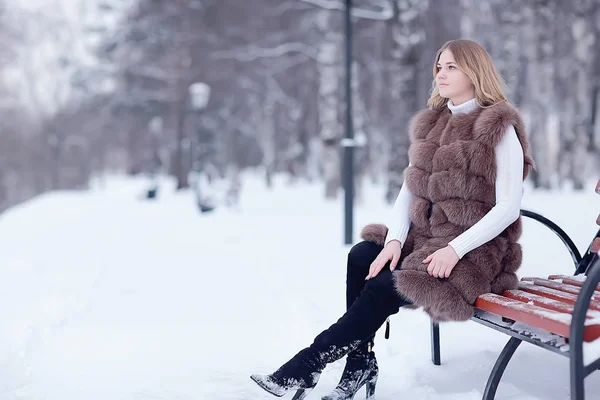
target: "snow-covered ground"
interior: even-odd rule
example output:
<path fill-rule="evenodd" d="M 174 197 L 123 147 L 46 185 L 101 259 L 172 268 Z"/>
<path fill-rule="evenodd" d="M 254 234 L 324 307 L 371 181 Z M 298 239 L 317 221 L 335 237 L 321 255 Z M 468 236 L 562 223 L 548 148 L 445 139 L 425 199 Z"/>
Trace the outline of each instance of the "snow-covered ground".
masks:
<path fill-rule="evenodd" d="M 268 192 L 261 181 L 251 176 L 245 182 L 240 210 L 219 209 L 210 215 L 199 215 L 190 192 L 175 193 L 166 181 L 156 203 L 139 200 L 147 181 L 114 178 L 86 193 L 61 192 L 42 196 L 0 215 L 0 316 L 0 400 L 126 400 L 271 399 L 248 378 L 251 373 L 271 373 L 344 312 L 345 258 L 350 247 L 343 245 L 343 201 L 324 202 L 321 186 L 302 184 L 287 186 L 283 178 Z M 479 400 L 490 370 L 508 337 L 472 322 L 442 324 L 442 366 L 436 367 L 430 361 L 429 321 L 422 312 L 403 310 L 392 318 L 390 340 L 379 331 L 375 349 L 382 369 L 377 389 L 378 399 L 415 399 Z M 497 399 L 547 400 L 568 399 L 568 359 L 523 343 L 508 368 L 499 389 Z M 584 252 L 597 228 L 594 222 L 600 209 L 600 198 L 591 187 L 584 193 L 542 193 L 526 190 L 523 207 L 539 212 L 561 224 Z M 520 275 L 571 273 L 573 268 L 569 255 L 554 234 L 526 220 L 523 234 L 524 262 Z M 368 185 L 364 203 L 356 208 L 355 233 L 366 223 L 384 221 L 391 209 L 381 201 L 383 188 Z M 309 398 L 317 399 L 335 386 L 343 368 L 343 360 L 329 366 Z M 594 375 L 587 379 L 589 398 L 600 398 L 600 380 Z"/>

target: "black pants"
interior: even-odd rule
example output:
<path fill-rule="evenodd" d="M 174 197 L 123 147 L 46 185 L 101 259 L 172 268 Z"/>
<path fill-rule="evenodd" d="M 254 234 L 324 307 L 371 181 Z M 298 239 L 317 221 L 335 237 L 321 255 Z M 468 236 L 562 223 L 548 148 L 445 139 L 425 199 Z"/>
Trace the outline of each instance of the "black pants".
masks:
<path fill-rule="evenodd" d="M 389 263 L 380 271 L 376 277 L 372 278 L 368 281 L 365 280 L 369 272 L 371 264 L 380 253 L 383 247 L 371 242 L 364 241 L 355 245 L 349 252 L 347 262 L 346 291 L 346 301 L 347 309 L 350 309 L 367 284 L 370 285 L 369 290 L 375 290 L 385 297 L 391 297 L 396 295 L 392 274 L 389 268 Z M 389 305 L 392 314 L 398 312 L 398 308 L 406 304 L 404 300 L 399 297 Z"/>
<path fill-rule="evenodd" d="M 370 285 L 366 292 L 373 291 L 377 291 L 382 297 L 393 299 L 384 310 L 381 310 L 382 316 L 385 315 L 385 318 L 398 312 L 399 308 L 410 303 L 404 299 L 398 296 L 394 286 L 392 273 L 389 267 L 389 261 L 386 265 L 376 276 L 367 281 L 365 279 L 369 272 L 371 264 L 380 253 L 383 247 L 374 243 L 363 241 L 354 246 L 349 253 L 347 261 L 346 290 L 346 301 L 347 309 L 350 309 L 367 284 Z M 367 341 L 373 343 L 375 332 Z"/>
<path fill-rule="evenodd" d="M 410 303 L 398 295 L 395 288 L 392 272 L 389 268 L 389 263 L 382 269 L 376 277 L 366 280 L 371 264 L 375 259 L 383 247 L 371 242 L 360 242 L 352 248 L 348 255 L 347 266 L 347 312 L 334 324 L 317 336 L 309 349 L 319 361 L 317 366 L 322 369 L 326 365 L 363 346 L 374 338 L 376 332 L 390 315 L 397 313 L 402 306 Z"/>

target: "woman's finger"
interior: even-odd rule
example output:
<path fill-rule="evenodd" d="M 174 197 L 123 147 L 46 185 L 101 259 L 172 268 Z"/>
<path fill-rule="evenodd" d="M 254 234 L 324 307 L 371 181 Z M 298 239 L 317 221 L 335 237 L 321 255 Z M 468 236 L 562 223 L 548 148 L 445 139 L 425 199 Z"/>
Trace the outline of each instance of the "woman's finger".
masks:
<path fill-rule="evenodd" d="M 448 278 L 450 275 L 452 271 L 453 267 L 448 266 L 445 271 L 444 276 L 446 278 Z"/>
<path fill-rule="evenodd" d="M 373 277 L 374 275 L 374 273 L 378 266 L 380 261 L 380 256 L 378 256 L 372 263 L 369 270 L 369 273 L 365 279 L 367 280 Z"/>
<path fill-rule="evenodd" d="M 374 278 L 380 271 L 381 269 L 378 265 L 378 268 L 377 266 L 373 272 L 372 271 L 371 278 Z"/>
<path fill-rule="evenodd" d="M 429 264 L 427 270 L 428 274 L 432 276 L 433 276 L 434 270 L 436 263 L 435 259 L 434 261 L 433 259 Z"/>
<path fill-rule="evenodd" d="M 369 274 L 374 270 L 379 261 L 381 257 L 381 253 L 380 253 L 371 264 L 369 270 Z"/>
<path fill-rule="evenodd" d="M 445 263 L 441 263 L 438 273 L 438 278 L 444 278 L 446 273 L 447 265 Z"/>
<path fill-rule="evenodd" d="M 394 254 L 392 257 L 392 260 L 390 266 L 390 270 L 394 271 L 398 263 L 399 259 L 400 258 L 398 254 Z"/>
<path fill-rule="evenodd" d="M 438 260 L 437 259 L 436 265 L 434 269 L 433 276 L 439 278 L 441 277 L 441 271 L 444 265 L 442 261 Z"/>

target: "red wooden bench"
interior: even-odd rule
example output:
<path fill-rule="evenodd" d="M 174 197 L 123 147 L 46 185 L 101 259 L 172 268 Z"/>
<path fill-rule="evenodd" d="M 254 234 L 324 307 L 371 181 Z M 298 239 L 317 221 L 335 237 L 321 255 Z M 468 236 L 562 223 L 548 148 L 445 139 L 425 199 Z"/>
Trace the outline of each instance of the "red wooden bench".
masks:
<path fill-rule="evenodd" d="M 585 365 L 583 355 L 583 342 L 591 342 L 600 338 L 600 229 L 596 234 L 583 257 L 580 254 L 570 237 L 557 225 L 548 219 L 531 211 L 521 210 L 521 215 L 535 220 L 543 224 L 557 234 L 569 251 L 575 265 L 575 272 L 574 276 L 552 275 L 545 277 L 523 277 L 519 283 L 518 288 L 506 291 L 501 295 L 490 293 L 480 296 L 475 303 L 476 311 L 471 320 L 511 336 L 508 342 L 500 354 L 489 376 L 483 396 L 483 400 L 493 400 L 504 371 L 517 348 L 524 341 L 570 358 L 570 370 L 571 400 L 584 400 L 585 396 L 584 379 L 590 374 L 600 368 L 600 358 Z M 439 324 L 431 323 L 432 347 L 432 360 L 435 365 L 441 365 Z M 600 179 L 596 187 L 596 192 L 600 194 Z M 600 226 L 600 215 L 596 222 Z"/>

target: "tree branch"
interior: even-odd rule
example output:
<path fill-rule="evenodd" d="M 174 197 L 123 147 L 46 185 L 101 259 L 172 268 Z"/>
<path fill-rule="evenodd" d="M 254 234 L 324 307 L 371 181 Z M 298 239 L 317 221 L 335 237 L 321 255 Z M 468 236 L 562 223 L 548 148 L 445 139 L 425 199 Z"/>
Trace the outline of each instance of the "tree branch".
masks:
<path fill-rule="evenodd" d="M 290 53 L 301 53 L 312 59 L 317 59 L 317 50 L 314 48 L 303 43 L 292 42 L 294 43 L 285 43 L 273 48 L 262 48 L 250 45 L 247 49 L 237 49 L 214 52 L 209 57 L 216 60 L 221 59 L 235 59 L 239 61 L 254 61 L 260 58 L 277 58 Z"/>
<path fill-rule="evenodd" d="M 352 7 L 352 16 L 357 18 L 384 21 L 393 18 L 393 9 L 382 5 L 382 11 L 375 11 Z M 345 5 L 342 1 L 336 0 L 300 0 L 303 2 L 325 9 L 342 11 L 345 9 Z"/>

